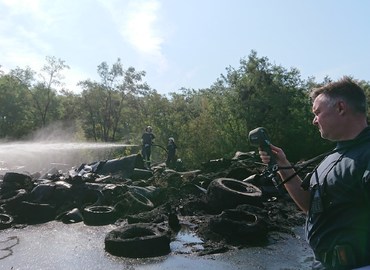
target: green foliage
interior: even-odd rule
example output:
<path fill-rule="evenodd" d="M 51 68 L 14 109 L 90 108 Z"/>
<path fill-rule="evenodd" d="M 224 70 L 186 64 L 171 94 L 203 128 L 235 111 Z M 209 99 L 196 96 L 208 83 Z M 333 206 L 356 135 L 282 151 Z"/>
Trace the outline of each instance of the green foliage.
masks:
<path fill-rule="evenodd" d="M 240 60 L 240 66 L 236 68 L 230 67 L 226 68 L 226 73 L 219 78 L 208 89 L 182 89 L 167 96 L 160 95 L 143 82 L 145 71 L 136 71 L 132 66 L 125 70 L 119 58 L 111 67 L 105 61 L 99 65 L 97 71 L 100 78 L 100 83 L 87 79 L 79 83 L 83 90 L 79 95 L 67 89 L 57 90 L 63 83 L 62 71 L 68 67 L 63 60 L 47 57 L 47 63 L 39 75 L 43 80 L 35 80 L 36 73 L 29 68 L 12 70 L 9 74 L 0 73 L 0 138 L 21 138 L 38 128 L 59 121 L 63 129 L 73 130 L 79 140 L 110 142 L 120 142 L 134 145 L 122 151 L 118 150 L 114 153 L 115 157 L 139 152 L 141 148 L 141 137 L 146 125 L 151 125 L 156 138 L 154 142 L 158 147 L 153 147 L 152 156 L 154 162 L 164 162 L 166 157 L 165 148 L 169 137 L 174 137 L 178 147 L 177 156 L 183 160 L 186 168 L 199 168 L 202 162 L 213 159 L 230 158 L 238 151 L 246 152 L 257 150 L 248 143 L 248 132 L 257 127 L 265 127 L 269 134 L 272 143 L 283 148 L 291 161 L 310 158 L 328 150 L 332 145 L 320 138 L 317 128 L 312 125 L 311 103 L 308 96 L 309 89 L 331 81 L 327 76 L 322 82 L 316 82 L 314 78 L 302 79 L 299 71 L 295 68 L 288 70 L 281 66 L 271 64 L 267 57 L 258 57 L 256 52 L 252 51 L 249 56 Z M 370 103 L 370 82 L 360 81 L 368 98 Z"/>
<path fill-rule="evenodd" d="M 27 86 L 22 83 L 18 78 L 11 75 L 4 75 L 0 77 L 0 138 L 5 138 L 9 139 L 16 138 L 21 138 L 29 133 L 33 125 L 32 116 L 29 110 L 30 105 L 30 101 L 27 90 Z"/>
<path fill-rule="evenodd" d="M 126 118 L 127 109 L 124 108 L 131 105 L 128 101 L 133 101 L 132 96 L 145 94 L 150 91 L 149 87 L 145 83 L 141 83 L 143 75 L 144 77 L 146 72 L 138 72 L 131 66 L 125 71 L 119 58 L 110 69 L 106 62 L 101 63 L 98 67 L 98 73 L 102 82 L 92 82 L 88 80 L 83 81 L 78 84 L 83 88 L 82 97 L 83 101 L 82 110 L 83 112 L 82 117 L 86 133 L 86 137 L 98 141 L 108 142 L 123 138 L 122 134 L 126 128 L 125 126 L 128 122 Z M 135 106 L 134 101 L 132 105 Z"/>

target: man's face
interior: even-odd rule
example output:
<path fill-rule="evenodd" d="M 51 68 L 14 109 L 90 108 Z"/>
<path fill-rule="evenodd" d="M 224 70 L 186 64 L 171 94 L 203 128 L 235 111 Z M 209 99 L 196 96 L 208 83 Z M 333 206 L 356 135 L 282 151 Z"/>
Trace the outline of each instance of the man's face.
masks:
<path fill-rule="evenodd" d="M 315 116 L 312 123 L 318 127 L 322 138 L 334 141 L 341 137 L 338 132 L 340 129 L 341 124 L 340 121 L 336 103 L 330 102 L 328 98 L 322 94 L 315 98 L 313 103 L 312 110 Z"/>

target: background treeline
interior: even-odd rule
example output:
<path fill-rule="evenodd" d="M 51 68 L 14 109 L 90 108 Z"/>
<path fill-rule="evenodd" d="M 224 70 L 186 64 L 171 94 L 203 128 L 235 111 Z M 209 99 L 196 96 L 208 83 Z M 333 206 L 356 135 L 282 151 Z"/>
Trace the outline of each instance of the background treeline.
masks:
<path fill-rule="evenodd" d="M 250 130 L 262 126 L 266 128 L 273 143 L 284 148 L 291 161 L 311 158 L 333 146 L 321 139 L 316 127 L 312 125 L 311 105 L 308 95 L 309 89 L 331 81 L 328 77 L 321 82 L 315 82 L 314 78 L 302 79 L 298 69 L 289 69 L 270 63 L 267 57 L 258 57 L 256 52 L 252 51 L 249 56 L 241 59 L 239 68 L 228 67 L 225 74 L 221 75 L 208 89 L 181 89 L 167 95 L 161 95 L 144 81 L 145 72 L 136 70 L 132 67 L 125 69 L 119 58 L 112 66 L 103 61 L 97 68 L 100 82 L 87 79 L 78 83 L 82 91 L 77 93 L 70 89 L 60 88 L 63 84 L 63 70 L 70 68 L 63 60 L 47 56 L 44 68 L 38 73 L 28 68 L 17 68 L 6 73 L 0 70 L 0 140 L 24 140 L 36 131 L 56 123 L 63 129 L 73 134 L 72 139 L 81 141 L 112 142 L 139 144 L 145 127 L 150 124 L 156 137 L 155 143 L 165 147 L 169 137 L 174 137 L 178 146 L 178 154 L 187 168 L 197 168 L 202 162 L 223 157 L 231 158 L 236 151 L 246 152 L 256 149 L 249 144 L 247 136 Z M 367 95 L 370 101 L 370 82 L 360 81 Z"/>

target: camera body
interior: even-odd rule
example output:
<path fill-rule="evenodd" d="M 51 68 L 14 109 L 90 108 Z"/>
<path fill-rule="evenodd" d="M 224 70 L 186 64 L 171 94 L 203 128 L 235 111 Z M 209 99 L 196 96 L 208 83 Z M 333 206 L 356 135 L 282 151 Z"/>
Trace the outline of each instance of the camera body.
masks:
<path fill-rule="evenodd" d="M 276 160 L 271 150 L 270 143 L 267 133 L 265 128 L 261 127 L 259 127 L 249 132 L 249 140 L 251 144 L 257 146 L 263 151 L 267 152 L 267 153 L 270 157 L 270 161 L 264 176 L 270 179 L 273 183 L 276 188 L 276 189 L 280 190 L 280 182 L 275 176 L 278 167 L 277 166 Z"/>
<path fill-rule="evenodd" d="M 271 167 L 275 165 L 276 163 L 275 159 L 270 147 L 270 142 L 267 133 L 266 129 L 263 127 L 259 127 L 249 132 L 249 140 L 251 144 L 260 147 L 262 151 L 263 151 L 267 152 L 270 157 L 269 167 L 270 166 Z"/>
<path fill-rule="evenodd" d="M 262 148 L 266 148 L 267 146 L 269 147 L 270 142 L 269 142 L 267 134 L 266 129 L 262 127 L 259 127 L 249 132 L 249 140 L 252 145 L 258 146 Z"/>

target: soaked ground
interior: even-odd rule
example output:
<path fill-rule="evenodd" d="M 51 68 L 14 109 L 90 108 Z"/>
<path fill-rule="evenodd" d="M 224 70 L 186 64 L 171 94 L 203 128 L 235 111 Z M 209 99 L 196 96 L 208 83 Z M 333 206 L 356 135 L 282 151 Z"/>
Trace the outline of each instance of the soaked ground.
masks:
<path fill-rule="evenodd" d="M 172 269 L 193 269 L 216 270 L 226 269 L 230 270 L 239 269 L 263 269 L 300 270 L 309 269 L 312 261 L 312 253 L 303 238 L 303 230 L 299 227 L 293 230 L 295 236 L 289 234 L 274 233 L 270 235 L 271 243 L 266 247 L 255 247 L 232 251 L 226 253 L 199 257 L 191 254 L 192 248 L 202 248 L 202 241 L 197 236 L 185 231 L 180 233 L 175 241 L 171 242 L 171 253 L 165 256 L 146 259 L 133 259 L 113 256 L 104 251 L 104 240 L 106 233 L 117 227 L 113 225 L 101 226 L 88 226 L 82 223 L 70 224 L 65 224 L 55 221 L 43 224 L 33 225 L 18 229 L 12 228 L 0 231 L 0 263 L 1 269 L 12 270 L 59 269 L 64 270 L 84 269 L 88 270 L 113 269 L 136 270 L 145 269 Z"/>

